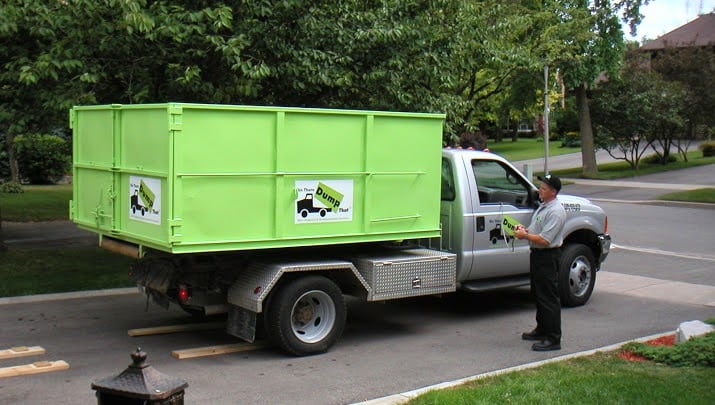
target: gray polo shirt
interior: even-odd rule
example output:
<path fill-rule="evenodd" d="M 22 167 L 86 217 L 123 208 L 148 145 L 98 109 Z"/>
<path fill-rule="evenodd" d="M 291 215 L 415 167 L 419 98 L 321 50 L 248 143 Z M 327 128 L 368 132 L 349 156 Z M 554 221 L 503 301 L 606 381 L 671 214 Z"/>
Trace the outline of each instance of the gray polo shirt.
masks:
<path fill-rule="evenodd" d="M 529 242 L 530 247 L 537 249 L 544 248 L 553 248 L 560 247 L 563 243 L 563 230 L 566 219 L 566 213 L 561 203 L 556 198 L 548 203 L 541 205 L 534 213 L 530 224 L 528 228 L 529 233 L 533 234 L 537 234 L 549 242 L 549 246 L 544 246 Z"/>

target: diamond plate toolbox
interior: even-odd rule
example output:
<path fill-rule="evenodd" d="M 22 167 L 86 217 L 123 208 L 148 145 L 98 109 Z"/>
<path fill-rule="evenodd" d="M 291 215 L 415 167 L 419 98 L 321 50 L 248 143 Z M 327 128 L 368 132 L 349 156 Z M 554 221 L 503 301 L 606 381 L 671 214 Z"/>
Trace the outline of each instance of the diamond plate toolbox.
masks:
<path fill-rule="evenodd" d="M 385 252 L 351 258 L 359 271 L 373 290 L 368 300 L 375 301 L 452 292 L 456 290 L 456 254 L 426 249 L 412 249 L 395 252 Z"/>

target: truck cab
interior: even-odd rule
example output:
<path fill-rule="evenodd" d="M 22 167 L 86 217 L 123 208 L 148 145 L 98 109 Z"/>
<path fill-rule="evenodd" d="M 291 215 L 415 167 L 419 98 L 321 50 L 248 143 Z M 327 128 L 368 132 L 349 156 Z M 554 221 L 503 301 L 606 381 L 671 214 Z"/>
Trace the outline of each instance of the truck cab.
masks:
<path fill-rule="evenodd" d="M 441 218 L 442 235 L 440 248 L 457 254 L 456 281 L 460 289 L 472 292 L 529 285 L 529 247 L 528 242 L 511 237 L 503 227 L 504 216 L 509 216 L 528 226 L 534 211 L 540 204 L 536 186 L 504 158 L 492 153 L 459 149 L 444 149 L 442 156 Z M 601 208 L 582 198 L 559 194 L 558 199 L 564 206 L 567 213 L 560 284 L 562 301 L 566 306 L 583 305 L 590 296 L 594 286 L 596 272 L 608 254 L 610 247 L 610 238 L 606 232 L 606 216 Z"/>

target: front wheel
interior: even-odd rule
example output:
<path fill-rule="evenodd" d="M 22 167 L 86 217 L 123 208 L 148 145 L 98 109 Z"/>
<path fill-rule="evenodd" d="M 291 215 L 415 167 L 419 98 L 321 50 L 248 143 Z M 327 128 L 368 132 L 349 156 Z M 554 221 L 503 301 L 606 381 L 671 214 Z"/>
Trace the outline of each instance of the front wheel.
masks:
<path fill-rule="evenodd" d="M 266 325 L 269 338 L 272 342 L 293 355 L 302 356 L 325 352 L 335 343 L 342 333 L 345 325 L 347 312 L 342 292 L 336 284 L 324 276 L 309 275 L 295 280 L 284 282 L 274 294 L 267 309 Z"/>
<path fill-rule="evenodd" d="M 559 270 L 559 287 L 562 306 L 571 307 L 584 305 L 589 299 L 594 289 L 596 278 L 596 266 L 594 257 L 592 252 L 586 245 L 580 244 L 569 244 L 562 247 L 562 252 Z"/>

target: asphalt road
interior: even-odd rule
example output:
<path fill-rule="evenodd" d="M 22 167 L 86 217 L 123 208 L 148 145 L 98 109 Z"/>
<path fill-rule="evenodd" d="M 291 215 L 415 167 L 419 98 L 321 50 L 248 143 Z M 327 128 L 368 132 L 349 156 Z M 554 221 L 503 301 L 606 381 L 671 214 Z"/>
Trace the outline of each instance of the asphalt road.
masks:
<path fill-rule="evenodd" d="M 0 368 L 42 360 L 65 360 L 71 365 L 68 371 L 0 379 L 0 403 L 36 404 L 95 403 L 94 393 L 90 388 L 91 381 L 120 373 L 130 362 L 129 353 L 139 346 L 149 354 L 148 361 L 161 372 L 187 380 L 186 403 L 344 404 L 362 401 L 464 377 L 600 347 L 675 329 L 681 321 L 715 317 L 715 252 L 711 252 L 715 219 L 710 208 L 668 207 L 618 202 L 603 202 L 609 216 L 610 231 L 617 245 L 599 275 L 594 294 L 587 306 L 563 310 L 563 351 L 542 353 L 530 351 L 530 343 L 519 340 L 520 333 L 533 327 L 534 308 L 525 290 L 466 296 L 427 297 L 383 304 L 350 303 L 348 326 L 341 340 L 326 354 L 303 358 L 288 357 L 274 348 L 182 361 L 170 356 L 172 350 L 237 342 L 220 330 L 129 338 L 126 330 L 189 321 L 183 312 L 150 306 L 147 313 L 141 296 L 133 294 L 23 303 L 0 304 L 0 348 L 41 345 L 48 351 L 42 356 L 0 361 Z M 628 197 L 639 201 L 647 189 L 630 190 Z M 587 186 L 571 185 L 564 187 L 566 193 Z M 698 178 L 690 178 L 687 183 L 697 183 Z"/>

